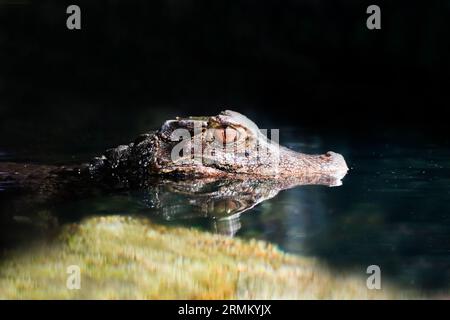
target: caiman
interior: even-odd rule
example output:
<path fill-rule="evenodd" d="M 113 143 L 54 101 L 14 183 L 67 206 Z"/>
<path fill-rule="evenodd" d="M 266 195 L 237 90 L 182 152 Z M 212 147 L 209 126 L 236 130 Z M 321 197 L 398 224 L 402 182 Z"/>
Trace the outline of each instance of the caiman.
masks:
<path fill-rule="evenodd" d="M 254 122 L 238 112 L 227 110 L 215 116 L 178 118 L 166 121 L 159 130 L 142 134 L 129 144 L 106 150 L 101 156 L 96 157 L 89 163 L 76 166 L 49 166 L 32 164 L 0 163 L 0 184 L 6 184 L 23 190 L 29 200 L 34 195 L 33 201 L 42 202 L 49 199 L 72 199 L 76 196 L 88 196 L 102 191 L 139 189 L 148 190 L 147 202 L 151 207 L 156 208 L 167 218 L 175 217 L 184 204 L 198 209 L 193 210 L 213 217 L 228 216 L 235 216 L 263 201 L 273 197 L 281 190 L 300 185 L 313 184 L 332 186 L 340 185 L 342 178 L 346 175 L 348 168 L 342 155 L 330 151 L 322 155 L 310 155 L 293 151 L 267 138 Z M 179 197 L 173 198 L 170 194 L 183 195 L 181 204 Z"/>
<path fill-rule="evenodd" d="M 330 179 L 340 180 L 346 174 L 348 169 L 344 158 L 339 154 L 330 151 L 322 155 L 309 155 L 296 152 L 280 146 L 275 142 L 268 139 L 251 120 L 237 112 L 226 110 L 216 116 L 180 118 L 166 121 L 158 131 L 141 135 L 132 143 L 108 150 L 100 157 L 94 159 L 89 166 L 91 174 L 98 177 L 115 176 L 124 183 L 134 185 L 144 185 L 149 176 L 159 175 L 187 177 L 214 177 L 233 178 L 239 176 L 247 178 L 269 178 L 282 179 L 288 177 L 297 177 L 307 179 L 326 177 Z M 183 135 L 184 144 L 174 160 L 174 150 L 180 149 L 179 135 Z"/>

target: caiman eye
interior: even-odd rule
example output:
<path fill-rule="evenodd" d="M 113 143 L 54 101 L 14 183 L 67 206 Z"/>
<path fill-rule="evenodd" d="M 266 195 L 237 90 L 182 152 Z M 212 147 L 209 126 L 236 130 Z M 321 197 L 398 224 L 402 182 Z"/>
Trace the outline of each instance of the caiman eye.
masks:
<path fill-rule="evenodd" d="M 214 130 L 214 136 L 216 140 L 223 144 L 227 144 L 235 141 L 237 137 L 238 134 L 236 130 L 232 128 L 228 127 L 227 128 L 223 128 L 217 129 Z"/>

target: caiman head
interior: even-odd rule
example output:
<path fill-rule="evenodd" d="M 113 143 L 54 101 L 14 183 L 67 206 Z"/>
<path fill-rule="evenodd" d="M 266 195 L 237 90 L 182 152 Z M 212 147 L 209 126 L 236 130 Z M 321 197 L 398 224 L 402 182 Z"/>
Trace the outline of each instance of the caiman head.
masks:
<path fill-rule="evenodd" d="M 313 184 L 315 179 L 322 185 L 324 179 L 329 181 L 325 184 L 337 185 L 347 172 L 348 168 L 342 155 L 330 151 L 322 155 L 309 155 L 297 152 L 281 146 L 276 142 L 277 134 L 272 132 L 270 140 L 258 127 L 254 122 L 238 112 L 227 110 L 215 116 L 178 118 L 166 121 L 158 131 L 141 136 L 129 145 L 108 150 L 103 157 L 94 162 L 94 167 L 98 167 L 99 162 L 104 166 L 111 168 L 119 175 L 131 177 L 145 174 L 184 177 L 226 177 L 241 176 L 270 178 L 297 177 L 303 179 L 310 179 Z"/>

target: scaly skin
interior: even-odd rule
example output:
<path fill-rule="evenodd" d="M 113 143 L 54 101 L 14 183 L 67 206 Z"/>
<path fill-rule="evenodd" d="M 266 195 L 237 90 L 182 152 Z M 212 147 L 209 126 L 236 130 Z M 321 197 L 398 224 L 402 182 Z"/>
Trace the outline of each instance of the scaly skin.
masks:
<path fill-rule="evenodd" d="M 141 135 L 132 143 L 107 150 L 104 155 L 93 160 L 89 167 L 92 176 L 101 179 L 112 177 L 122 184 L 144 186 L 149 177 L 155 175 L 183 177 L 216 177 L 231 178 L 239 176 L 256 178 L 281 179 L 288 177 L 296 177 L 311 181 L 327 179 L 334 180 L 334 184 L 339 184 L 341 179 L 346 175 L 348 168 L 342 155 L 330 151 L 323 155 L 308 155 L 290 150 L 268 140 L 260 131 L 256 124 L 243 115 L 236 112 L 227 110 L 216 116 L 181 118 L 166 121 L 158 131 Z M 192 139 L 185 141 L 183 154 L 177 153 L 178 158 L 173 160 L 173 149 L 180 145 L 179 133 L 174 132 L 181 129 L 186 131 Z M 193 130 L 196 125 L 204 130 L 197 132 Z M 256 145 L 265 152 L 256 152 L 255 145 Z"/>

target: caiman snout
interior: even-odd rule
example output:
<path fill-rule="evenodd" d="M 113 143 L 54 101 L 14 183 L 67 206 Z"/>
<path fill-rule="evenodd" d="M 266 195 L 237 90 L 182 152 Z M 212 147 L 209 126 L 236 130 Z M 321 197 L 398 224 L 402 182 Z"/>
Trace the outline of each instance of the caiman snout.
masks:
<path fill-rule="evenodd" d="M 309 155 L 285 149 L 281 152 L 280 163 L 280 173 L 283 175 L 301 176 L 310 174 L 317 175 L 326 175 L 338 180 L 342 179 L 346 174 L 348 170 L 348 167 L 344 158 L 341 154 L 329 151 L 321 155 Z"/>

